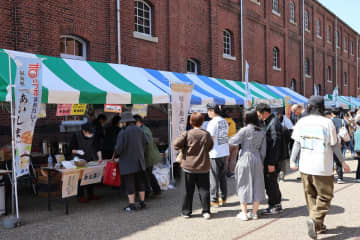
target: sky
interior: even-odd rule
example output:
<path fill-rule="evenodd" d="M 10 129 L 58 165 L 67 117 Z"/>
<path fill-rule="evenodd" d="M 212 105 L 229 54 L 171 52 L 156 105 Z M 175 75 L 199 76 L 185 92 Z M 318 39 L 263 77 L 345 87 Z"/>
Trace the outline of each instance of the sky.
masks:
<path fill-rule="evenodd" d="M 360 0 L 318 0 L 318 3 L 319 2 L 332 12 L 337 15 L 340 19 L 351 27 L 360 34 Z"/>

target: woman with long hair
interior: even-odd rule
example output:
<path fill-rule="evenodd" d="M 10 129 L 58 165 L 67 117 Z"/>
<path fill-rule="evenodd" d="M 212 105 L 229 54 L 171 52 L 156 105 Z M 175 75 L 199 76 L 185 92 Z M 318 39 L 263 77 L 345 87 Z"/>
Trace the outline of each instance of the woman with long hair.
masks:
<path fill-rule="evenodd" d="M 240 199 L 241 209 L 242 211 L 236 216 L 244 221 L 251 219 L 258 219 L 257 212 L 261 201 L 265 199 L 265 188 L 263 171 L 264 171 L 263 163 L 266 153 L 266 145 L 265 134 L 259 126 L 258 116 L 256 110 L 247 111 L 244 118 L 246 126 L 236 133 L 229 141 L 230 144 L 237 145 L 241 144 L 241 148 L 235 170 L 235 178 L 237 186 L 237 194 Z M 251 202 L 253 206 L 252 211 L 248 213 L 247 206 Z"/>

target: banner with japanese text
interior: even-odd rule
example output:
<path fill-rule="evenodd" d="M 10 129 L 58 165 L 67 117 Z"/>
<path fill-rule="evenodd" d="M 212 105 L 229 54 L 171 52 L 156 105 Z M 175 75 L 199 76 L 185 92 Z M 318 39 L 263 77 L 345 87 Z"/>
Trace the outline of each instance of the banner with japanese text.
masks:
<path fill-rule="evenodd" d="M 110 104 L 105 104 L 104 107 L 104 112 L 120 113 L 122 113 L 122 105 Z"/>
<path fill-rule="evenodd" d="M 286 96 L 285 99 L 285 114 L 290 120 L 291 114 L 291 105 L 292 107 L 291 102 L 291 96 Z"/>
<path fill-rule="evenodd" d="M 190 103 L 193 89 L 194 85 L 180 84 L 172 84 L 171 86 L 172 94 L 171 92 L 172 120 L 171 124 L 172 128 L 172 135 L 171 142 L 173 143 L 177 137 L 178 137 L 186 130 L 188 114 L 190 107 Z M 177 153 L 176 151 L 171 151 L 171 162 L 175 162 Z"/>
<path fill-rule="evenodd" d="M 42 70 L 41 68 L 42 64 L 40 59 L 36 58 L 22 57 L 18 56 L 14 59 L 17 66 L 17 70 L 15 82 L 15 149 L 16 153 L 15 162 L 15 170 L 16 178 L 28 174 L 29 174 L 30 156 L 34 130 L 37 119 L 39 115 L 42 95 Z"/>
<path fill-rule="evenodd" d="M 249 65 L 247 61 L 245 61 L 245 68 L 246 66 L 245 73 L 245 84 L 246 96 L 246 100 L 244 104 L 245 108 L 246 109 L 247 109 L 251 108 L 252 104 L 252 97 L 250 92 L 249 83 Z"/>

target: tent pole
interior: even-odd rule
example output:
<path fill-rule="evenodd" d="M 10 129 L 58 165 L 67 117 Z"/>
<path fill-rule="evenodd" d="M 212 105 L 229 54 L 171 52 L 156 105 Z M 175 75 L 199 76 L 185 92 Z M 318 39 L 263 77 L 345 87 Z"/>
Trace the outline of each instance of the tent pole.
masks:
<path fill-rule="evenodd" d="M 12 206 L 12 213 L 15 214 L 14 210 L 16 210 L 16 217 L 19 222 L 18 196 L 17 188 L 16 167 L 15 162 L 16 158 L 15 149 L 15 110 L 13 94 L 14 85 L 13 84 L 12 79 L 11 58 L 9 54 L 9 75 L 10 91 L 10 95 L 11 101 L 10 99 L 11 111 L 11 119 L 12 139 L 12 177 L 13 175 L 12 198 L 13 201 Z"/>

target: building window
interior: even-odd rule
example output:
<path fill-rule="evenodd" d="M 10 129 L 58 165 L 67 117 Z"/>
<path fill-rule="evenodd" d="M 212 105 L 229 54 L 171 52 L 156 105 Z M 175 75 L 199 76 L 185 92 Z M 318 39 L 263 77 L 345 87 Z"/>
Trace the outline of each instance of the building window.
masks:
<path fill-rule="evenodd" d="M 320 97 L 322 95 L 321 92 L 321 84 L 317 84 L 319 85 L 316 85 L 317 91 L 317 93 Z"/>
<path fill-rule="evenodd" d="M 193 59 L 188 59 L 187 62 L 187 73 L 189 73 L 198 74 L 199 72 L 199 65 L 197 60 Z"/>
<path fill-rule="evenodd" d="M 353 50 L 353 41 L 350 41 L 350 51 L 351 55 L 354 55 Z"/>
<path fill-rule="evenodd" d="M 143 34 L 150 35 L 152 34 L 152 30 L 151 25 L 152 27 L 152 11 L 151 6 L 144 1 L 138 0 L 136 1 L 135 2 L 135 31 Z"/>
<path fill-rule="evenodd" d="M 297 80 L 293 79 L 292 78 L 290 88 L 295 91 L 296 91 L 296 81 Z"/>
<path fill-rule="evenodd" d="M 317 36 L 320 37 L 321 37 L 321 22 L 319 18 L 317 21 Z"/>
<path fill-rule="evenodd" d="M 344 41 L 343 48 L 344 46 L 344 51 L 347 51 L 347 39 L 348 38 L 344 37 Z"/>
<path fill-rule="evenodd" d="M 291 1 L 290 4 L 290 22 L 295 23 L 295 6 L 294 2 Z"/>
<path fill-rule="evenodd" d="M 307 9 L 304 13 L 304 20 L 305 30 L 309 31 L 309 17 Z"/>
<path fill-rule="evenodd" d="M 280 56 L 279 49 L 276 47 L 274 47 L 273 50 L 273 69 L 280 69 Z"/>
<path fill-rule="evenodd" d="M 305 64 L 305 75 L 307 76 L 311 76 L 310 73 L 310 60 L 307 58 L 306 57 Z"/>
<path fill-rule="evenodd" d="M 335 38 L 337 47 L 340 47 L 339 40 L 339 34 L 337 30 L 336 33 L 336 40 Z"/>
<path fill-rule="evenodd" d="M 328 82 L 332 82 L 331 77 L 331 68 L 332 67 L 328 66 L 327 73 L 327 80 Z"/>
<path fill-rule="evenodd" d="M 331 28 L 332 27 L 328 26 L 327 34 L 327 38 L 328 42 L 331 42 Z"/>
<path fill-rule="evenodd" d="M 280 13 L 279 8 L 279 4 L 278 0 L 273 0 L 272 3 L 272 10 L 277 13 Z"/>
<path fill-rule="evenodd" d="M 86 46 L 86 42 L 83 40 L 75 36 L 68 35 L 64 35 L 60 37 L 60 56 L 63 58 L 75 59 L 80 60 L 86 60 L 86 53 L 87 51 Z"/>
<path fill-rule="evenodd" d="M 226 30 L 224 30 L 223 35 L 223 54 L 226 55 L 231 56 L 232 54 L 232 33 L 230 31 Z"/>
<path fill-rule="evenodd" d="M 344 86 L 347 86 L 348 85 L 347 80 L 347 72 L 344 72 Z"/>

